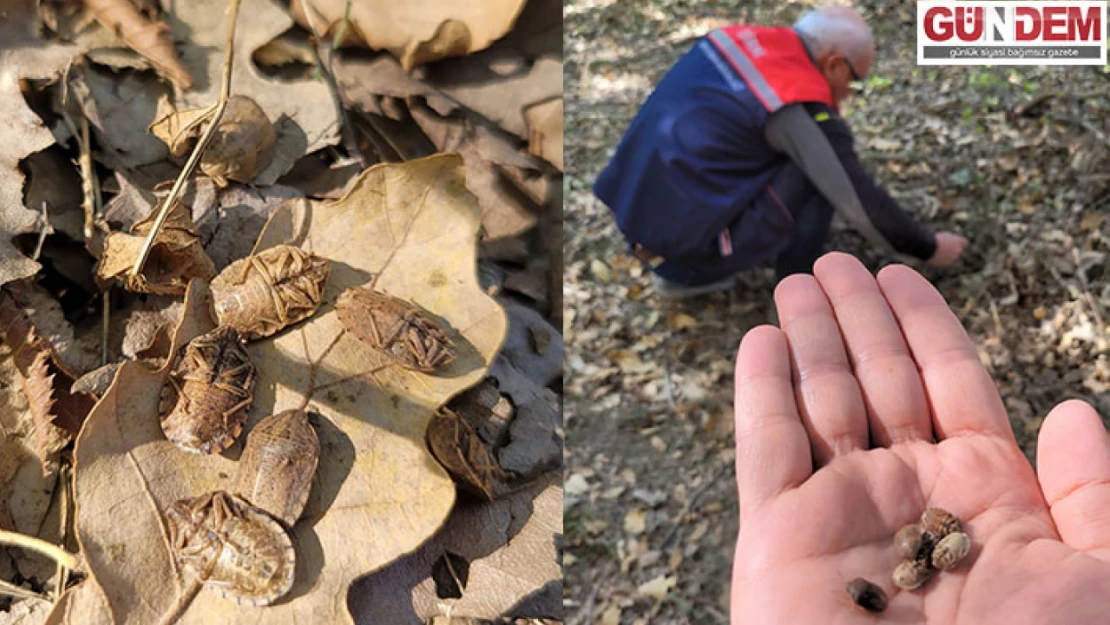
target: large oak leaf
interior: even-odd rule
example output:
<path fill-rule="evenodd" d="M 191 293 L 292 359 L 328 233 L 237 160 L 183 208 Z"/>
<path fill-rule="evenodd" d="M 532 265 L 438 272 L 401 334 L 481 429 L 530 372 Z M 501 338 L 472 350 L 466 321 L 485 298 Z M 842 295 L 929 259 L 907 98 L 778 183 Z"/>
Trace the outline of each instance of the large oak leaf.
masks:
<path fill-rule="evenodd" d="M 291 531 L 297 551 L 296 581 L 290 595 L 267 608 L 240 606 L 203 589 L 182 617 L 181 623 L 237 623 L 350 622 L 346 593 L 353 579 L 376 570 L 418 547 L 440 527 L 454 503 L 455 487 L 424 447 L 424 430 L 436 407 L 482 378 L 503 339 L 507 323 L 503 311 L 479 288 L 475 266 L 479 208 L 465 189 L 460 158 L 444 154 L 400 165 L 381 165 L 366 171 L 342 199 L 326 202 L 294 200 L 281 207 L 259 248 L 287 242 L 331 259 L 332 268 L 320 309 L 309 320 L 248 347 L 258 374 L 247 430 L 267 414 L 301 406 L 312 383 L 315 389 L 307 404 L 321 442 L 320 464 L 305 513 Z M 76 446 L 77 531 L 91 572 L 118 622 L 152 623 L 166 612 L 181 589 L 170 556 L 162 513 L 174 500 L 233 487 L 241 442 L 223 456 L 186 455 L 165 439 L 158 424 L 157 401 L 167 369 L 154 371 L 128 361 L 91 414 Z M 399 369 L 343 329 L 333 306 L 345 289 L 365 285 L 377 274 L 377 288 L 417 303 L 445 321 L 460 348 L 457 361 L 433 377 Z M 206 285 L 195 280 L 188 289 L 182 320 L 175 333 L 176 346 L 213 327 Z"/>

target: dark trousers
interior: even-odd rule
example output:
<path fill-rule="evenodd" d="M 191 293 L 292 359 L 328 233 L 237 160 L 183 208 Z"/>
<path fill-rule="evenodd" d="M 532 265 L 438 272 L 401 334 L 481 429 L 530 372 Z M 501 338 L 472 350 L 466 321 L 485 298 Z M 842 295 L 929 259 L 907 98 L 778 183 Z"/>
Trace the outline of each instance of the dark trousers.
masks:
<path fill-rule="evenodd" d="M 831 205 L 796 165 L 788 162 L 753 204 L 761 203 L 771 210 L 788 212 L 793 219 L 792 233 L 783 239 L 784 247 L 773 257 L 778 281 L 793 273 L 812 273 L 814 262 L 823 254 L 834 211 Z M 699 286 L 723 280 L 746 268 L 738 265 L 731 257 L 722 257 L 719 262 L 684 263 L 680 261 L 667 261 L 654 270 L 661 278 L 685 286 Z M 742 262 L 744 250 L 735 248 L 734 252 Z M 756 265 L 765 263 L 771 259 L 756 260 Z"/>

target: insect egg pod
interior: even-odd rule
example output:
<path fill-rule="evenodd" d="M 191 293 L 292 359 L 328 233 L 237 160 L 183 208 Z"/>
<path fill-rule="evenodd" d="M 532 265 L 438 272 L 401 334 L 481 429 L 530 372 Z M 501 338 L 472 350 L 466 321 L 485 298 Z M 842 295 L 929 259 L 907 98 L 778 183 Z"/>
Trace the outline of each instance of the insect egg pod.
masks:
<path fill-rule="evenodd" d="M 927 581 L 935 571 L 930 565 L 928 561 L 920 560 L 904 560 L 897 565 L 892 574 L 892 581 L 899 588 L 906 590 L 913 590 L 919 587 Z"/>
<path fill-rule="evenodd" d="M 862 578 L 855 578 L 846 584 L 845 591 L 854 605 L 870 613 L 881 613 L 886 609 L 888 601 L 886 594 L 879 586 Z"/>
<path fill-rule="evenodd" d="M 438 321 L 426 310 L 416 304 L 397 297 L 368 288 L 348 288 L 339 297 L 336 306 L 336 312 L 344 328 L 364 343 L 406 369 L 426 373 L 433 373 L 455 361 L 457 348 Z"/>
<path fill-rule="evenodd" d="M 184 451 L 200 454 L 218 453 L 230 447 L 241 433 L 253 395 L 255 368 L 234 327 L 220 326 L 210 332 L 196 336 L 180 349 L 162 387 L 159 405 L 160 424 L 167 439 Z"/>
<path fill-rule="evenodd" d="M 958 518 L 950 512 L 944 509 L 936 507 L 926 508 L 921 517 L 920 524 L 925 531 L 937 537 L 938 539 L 950 533 L 962 531 L 962 527 Z"/>
<path fill-rule="evenodd" d="M 213 311 L 220 323 L 234 327 L 249 340 L 267 337 L 312 315 L 318 308 L 323 298 L 323 289 L 330 272 L 330 261 L 295 246 L 282 244 L 234 262 L 212 280 Z"/>
<path fill-rule="evenodd" d="M 900 558 L 908 560 L 917 559 L 919 553 L 923 545 L 924 541 L 923 531 L 920 525 L 916 524 L 910 524 L 904 526 L 895 534 L 894 541 L 895 548 Z"/>
<path fill-rule="evenodd" d="M 307 502 L 318 463 L 320 448 L 319 439 L 304 410 L 294 409 L 268 416 L 257 423 L 249 433 L 239 463 L 236 491 L 252 504 L 273 515 L 291 528 L 301 515 Z"/>
<path fill-rule="evenodd" d="M 962 532 L 954 532 L 945 536 L 937 543 L 931 555 L 931 562 L 934 567 L 943 570 L 949 570 L 955 568 L 967 555 L 970 550 L 970 540 L 967 534 Z"/>

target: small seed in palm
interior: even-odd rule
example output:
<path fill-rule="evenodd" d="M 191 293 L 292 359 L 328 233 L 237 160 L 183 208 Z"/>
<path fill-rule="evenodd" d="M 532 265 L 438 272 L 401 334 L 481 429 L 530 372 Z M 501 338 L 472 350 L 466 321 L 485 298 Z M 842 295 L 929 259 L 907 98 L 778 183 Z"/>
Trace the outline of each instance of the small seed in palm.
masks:
<path fill-rule="evenodd" d="M 846 584 L 845 591 L 851 599 L 854 604 L 871 613 L 881 613 L 886 609 L 888 601 L 885 593 L 879 586 L 862 578 L 855 578 Z"/>

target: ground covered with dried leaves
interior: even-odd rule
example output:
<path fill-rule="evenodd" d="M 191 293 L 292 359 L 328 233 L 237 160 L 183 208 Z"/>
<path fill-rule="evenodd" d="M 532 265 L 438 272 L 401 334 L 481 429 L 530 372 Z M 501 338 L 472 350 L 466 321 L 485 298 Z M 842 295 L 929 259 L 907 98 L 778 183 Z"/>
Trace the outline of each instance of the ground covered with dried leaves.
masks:
<path fill-rule="evenodd" d="M 551 624 L 562 621 L 561 226 L 562 181 L 561 4 L 547 0 L 503 0 L 481 3 L 210 0 L 183 3 L 153 0 L 17 1 L 6 5 L 0 40 L 0 623 L 99 625 L 111 623 L 346 623 L 408 625 Z"/>
<path fill-rule="evenodd" d="M 570 624 L 727 623 L 729 579 L 737 516 L 733 463 L 731 398 L 733 357 L 744 331 L 774 320 L 771 269 L 749 272 L 734 292 L 674 304 L 657 299 L 637 262 L 629 257 L 607 210 L 591 195 L 590 186 L 651 87 L 695 39 L 717 26 L 739 22 L 790 23 L 807 8 L 806 3 L 571 0 L 565 13 L 566 71 L 565 337 L 567 342 L 565 411 L 567 428 L 565 600 Z M 869 80 L 844 107 L 866 165 L 898 200 L 933 228 L 960 232 L 971 240 L 970 249 L 957 267 L 943 272 L 917 267 L 938 287 L 968 331 L 1001 392 L 1017 436 L 1031 462 L 1039 424 L 1052 405 L 1069 398 L 1084 398 L 1110 420 L 1110 354 L 1108 348 L 1110 213 L 1110 74 L 1102 68 L 916 67 L 913 4 L 884 1 L 860 6 L 877 34 L 878 54 Z M 835 222 L 829 248 L 853 253 L 873 270 L 897 260 L 876 253 L 856 234 Z"/>

